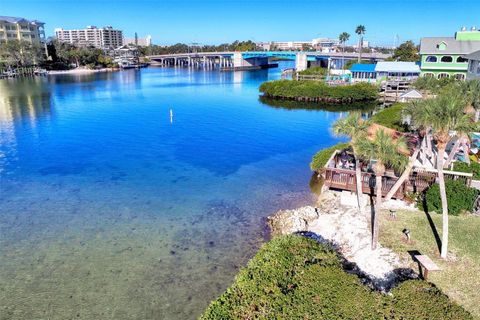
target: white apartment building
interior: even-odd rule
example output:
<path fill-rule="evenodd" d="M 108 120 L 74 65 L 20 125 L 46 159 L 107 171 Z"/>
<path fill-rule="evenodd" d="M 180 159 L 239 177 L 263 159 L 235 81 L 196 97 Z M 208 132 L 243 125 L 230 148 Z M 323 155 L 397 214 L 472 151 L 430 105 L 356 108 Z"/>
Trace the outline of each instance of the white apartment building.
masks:
<path fill-rule="evenodd" d="M 44 23 L 36 20 L 29 20 L 22 18 L 18 17 L 0 16 L 0 43 L 4 43 L 13 40 L 22 40 L 38 44 L 44 42 L 45 38 Z"/>
<path fill-rule="evenodd" d="M 103 49 L 111 49 L 119 47 L 123 45 L 123 34 L 121 30 L 113 29 L 110 25 L 99 29 L 95 26 L 87 26 L 87 29 L 77 29 L 67 30 L 60 28 L 55 29 L 56 38 L 60 41 L 82 46 L 92 46 Z"/>
<path fill-rule="evenodd" d="M 308 46 L 312 46 L 312 41 L 285 41 L 287 42 L 280 41 L 276 41 L 271 43 L 271 47 L 275 48 L 279 50 L 303 50 L 301 49 Z"/>
<path fill-rule="evenodd" d="M 339 40 L 335 39 L 323 38 L 317 38 L 310 41 L 277 41 L 266 43 L 262 43 L 256 44 L 260 46 L 265 50 L 286 50 L 284 51 L 293 50 L 301 50 L 305 48 L 311 48 L 315 50 L 321 50 L 330 49 L 335 47 L 339 45 Z"/>
<path fill-rule="evenodd" d="M 152 38 L 151 35 L 148 35 L 144 38 L 124 38 L 123 44 L 126 45 L 136 45 L 145 47 L 150 46 L 151 46 L 152 42 Z"/>

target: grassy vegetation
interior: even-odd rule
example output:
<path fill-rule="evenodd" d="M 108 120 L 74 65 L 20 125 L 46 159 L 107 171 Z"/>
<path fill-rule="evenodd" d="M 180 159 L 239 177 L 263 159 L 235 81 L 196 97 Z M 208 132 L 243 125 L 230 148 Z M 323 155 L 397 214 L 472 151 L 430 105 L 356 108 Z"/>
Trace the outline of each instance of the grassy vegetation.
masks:
<path fill-rule="evenodd" d="M 418 266 L 412 261 L 408 251 L 417 251 L 422 254 L 426 254 L 441 267 L 442 271 L 429 273 L 429 280 L 437 286 L 452 299 L 463 306 L 467 310 L 472 313 L 476 319 L 480 319 L 480 244 L 480 218 L 471 215 L 449 216 L 449 260 L 445 261 L 439 258 L 439 247 L 426 214 L 422 212 L 409 212 L 399 211 L 396 220 L 389 219 L 387 213 L 382 216 L 380 228 L 380 242 L 398 253 L 405 259 L 411 262 L 411 267 L 418 270 Z M 438 233 L 438 239 L 441 239 L 441 215 L 434 214 L 429 217 Z M 407 227 L 411 232 L 412 239 L 411 243 L 407 243 L 402 232 Z"/>
<path fill-rule="evenodd" d="M 402 124 L 402 111 L 406 105 L 405 103 L 397 103 L 384 109 L 377 113 L 372 116 L 372 121 L 383 126 L 394 129 L 401 132 L 406 132 L 408 128 L 406 125 Z"/>
<path fill-rule="evenodd" d="M 263 83 L 259 89 L 265 96 L 277 99 L 284 99 L 321 102 L 340 103 L 350 103 L 360 101 L 371 101 L 377 99 L 378 91 L 376 87 L 370 84 L 365 83 L 361 83 L 353 85 L 343 86 L 330 86 L 320 81 L 305 81 L 283 80 L 276 80 Z"/>
<path fill-rule="evenodd" d="M 470 319 L 469 315 L 460 307 L 452 302 L 435 287 L 425 281 L 406 281 L 392 291 L 390 295 L 384 295 L 363 285 L 358 277 L 347 273 L 342 269 L 340 260 L 335 251 L 310 239 L 292 235 L 275 238 L 263 246 L 257 254 L 239 274 L 231 287 L 208 307 L 201 319 L 365 319 Z"/>
<path fill-rule="evenodd" d="M 335 150 L 341 150 L 345 148 L 349 147 L 350 143 L 340 143 L 331 147 L 323 149 L 319 151 L 314 155 L 310 164 L 311 171 L 315 171 L 319 170 L 325 166 L 328 160 L 332 154 Z"/>
<path fill-rule="evenodd" d="M 480 163 L 475 162 L 471 162 L 471 164 L 468 164 L 464 162 L 462 162 L 458 161 L 454 163 L 453 170 L 456 171 L 461 172 L 472 173 L 473 175 L 473 179 L 478 180 L 480 180 Z"/>

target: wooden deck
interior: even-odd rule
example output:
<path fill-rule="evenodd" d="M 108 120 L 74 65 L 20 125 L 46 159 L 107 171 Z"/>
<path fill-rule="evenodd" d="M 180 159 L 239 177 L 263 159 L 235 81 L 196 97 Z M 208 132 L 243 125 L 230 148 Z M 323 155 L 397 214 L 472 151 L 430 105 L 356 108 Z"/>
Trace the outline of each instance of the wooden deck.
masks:
<path fill-rule="evenodd" d="M 403 184 L 392 197 L 398 199 L 403 199 L 406 193 L 411 192 L 423 192 L 436 181 L 437 173 L 435 170 L 427 171 L 426 170 L 414 169 L 407 180 Z M 324 179 L 324 186 L 329 188 L 356 192 L 356 178 L 355 171 L 349 169 L 331 168 L 325 167 L 321 173 Z M 376 187 L 375 174 L 366 172 L 362 172 L 362 193 L 367 194 L 376 195 Z M 398 179 L 398 177 L 385 175 L 382 179 L 382 196 L 386 196 Z M 445 179 L 464 179 L 468 186 L 471 182 L 471 174 L 460 173 L 460 172 L 445 171 Z"/>

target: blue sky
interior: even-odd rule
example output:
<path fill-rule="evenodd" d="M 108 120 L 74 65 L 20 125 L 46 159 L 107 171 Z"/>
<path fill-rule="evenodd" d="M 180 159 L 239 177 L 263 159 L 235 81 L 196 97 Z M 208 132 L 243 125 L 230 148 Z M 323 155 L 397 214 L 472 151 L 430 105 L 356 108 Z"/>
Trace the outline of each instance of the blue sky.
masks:
<path fill-rule="evenodd" d="M 104 26 L 109 25 L 123 30 L 126 36 L 132 36 L 136 31 L 141 37 L 151 33 L 154 44 L 172 44 L 177 42 L 211 44 L 250 39 L 256 41 L 285 40 L 310 40 L 317 37 L 338 37 L 339 33 L 346 31 L 352 34 L 351 42 L 355 42 L 354 30 L 356 25 L 365 24 L 367 31 L 366 37 L 372 44 L 392 45 L 396 34 L 401 41 L 410 40 L 417 42 L 423 36 L 451 36 L 462 26 L 480 26 L 480 0 L 366 0 L 360 1 L 286 0 L 204 0 L 80 0 L 0 0 L 0 15 L 17 16 L 40 20 L 46 23 L 47 35 L 52 35 L 55 27 L 72 28 L 82 28 L 88 25 Z"/>

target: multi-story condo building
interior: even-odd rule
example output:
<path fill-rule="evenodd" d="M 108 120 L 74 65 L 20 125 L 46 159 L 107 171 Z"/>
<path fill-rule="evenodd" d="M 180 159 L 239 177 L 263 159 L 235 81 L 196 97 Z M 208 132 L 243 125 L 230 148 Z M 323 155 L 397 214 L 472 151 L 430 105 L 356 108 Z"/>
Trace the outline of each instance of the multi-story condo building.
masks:
<path fill-rule="evenodd" d="M 44 23 L 36 20 L 29 20 L 22 18 L 18 17 L 0 16 L 0 43 L 7 42 L 13 40 L 22 40 L 38 44 L 44 42 L 45 38 Z"/>
<path fill-rule="evenodd" d="M 56 38 L 60 41 L 82 46 L 92 46 L 103 49 L 113 49 L 123 45 L 123 34 L 121 30 L 113 29 L 110 25 L 99 29 L 95 26 L 87 26 L 87 29 L 77 29 L 67 30 L 60 28 L 55 29 Z"/>
<path fill-rule="evenodd" d="M 460 31 L 456 32 L 455 37 L 440 37 L 422 38 L 420 47 L 421 65 L 421 70 L 422 76 L 434 77 L 439 79 L 449 77 L 454 77 L 458 79 L 465 79 L 467 74 L 468 66 L 468 60 L 464 57 L 474 52 L 480 50 L 480 32 L 473 28 L 468 32 L 465 27 Z"/>
<path fill-rule="evenodd" d="M 141 38 L 137 37 L 133 38 L 124 38 L 123 43 L 125 45 L 136 45 L 145 47 L 150 46 L 151 46 L 152 42 L 152 37 L 149 35 L 148 34 L 145 38 Z"/>
<path fill-rule="evenodd" d="M 302 49 L 319 50 L 330 49 L 335 47 L 339 45 L 339 40 L 326 38 L 317 38 L 310 41 L 278 41 L 257 43 L 257 46 L 261 47 L 264 50 L 304 50 Z"/>

